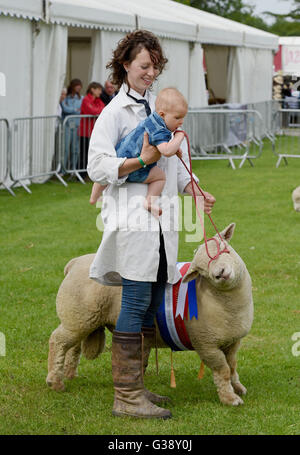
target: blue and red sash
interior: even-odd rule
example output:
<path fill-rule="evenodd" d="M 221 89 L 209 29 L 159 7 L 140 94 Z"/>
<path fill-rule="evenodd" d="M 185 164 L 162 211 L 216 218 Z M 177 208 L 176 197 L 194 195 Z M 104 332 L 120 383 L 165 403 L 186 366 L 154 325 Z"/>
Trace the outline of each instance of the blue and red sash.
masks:
<path fill-rule="evenodd" d="M 194 350 L 185 327 L 184 318 L 188 320 L 188 312 L 191 320 L 194 315 L 196 319 L 198 318 L 197 303 L 195 280 L 193 280 L 188 283 L 183 283 L 181 278 L 176 284 L 172 285 L 167 283 L 165 289 L 163 301 L 156 314 L 156 317 L 160 333 L 164 341 L 173 351 Z M 183 278 L 191 263 L 177 263 L 177 266 Z"/>

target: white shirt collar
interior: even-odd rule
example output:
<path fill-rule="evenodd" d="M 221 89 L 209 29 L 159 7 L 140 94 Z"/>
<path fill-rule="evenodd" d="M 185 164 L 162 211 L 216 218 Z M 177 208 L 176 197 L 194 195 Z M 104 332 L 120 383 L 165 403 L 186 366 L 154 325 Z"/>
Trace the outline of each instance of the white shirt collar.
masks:
<path fill-rule="evenodd" d="M 147 90 L 145 91 L 145 95 L 143 96 L 139 94 L 141 93 L 136 92 L 134 89 L 130 88 L 129 93 L 131 95 L 137 99 L 145 99 L 148 103 L 149 101 L 149 91 Z M 124 83 L 123 85 L 126 95 L 128 92 L 128 88 L 127 84 Z"/>
<path fill-rule="evenodd" d="M 141 109 L 141 105 L 137 103 L 131 98 L 127 96 L 128 86 L 124 83 L 123 83 L 119 91 L 118 98 L 120 101 L 123 107 L 130 106 L 136 107 L 137 109 Z M 135 91 L 131 89 L 129 93 L 133 96 L 134 96 L 138 99 L 146 99 L 153 110 L 154 110 L 154 105 L 156 96 L 151 92 L 148 89 L 145 94 L 145 97 L 143 97 Z"/>
<path fill-rule="evenodd" d="M 139 100 L 140 99 L 145 99 L 148 103 L 149 101 L 149 94 L 147 90 L 146 91 L 144 96 L 140 95 L 140 93 L 136 92 L 134 89 L 130 88 L 129 94 L 135 97 L 135 98 Z"/>

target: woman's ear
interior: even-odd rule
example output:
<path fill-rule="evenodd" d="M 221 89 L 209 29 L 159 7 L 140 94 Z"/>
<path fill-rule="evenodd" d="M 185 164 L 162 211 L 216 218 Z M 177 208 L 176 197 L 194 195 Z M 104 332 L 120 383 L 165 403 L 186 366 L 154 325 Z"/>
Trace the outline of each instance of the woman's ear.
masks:
<path fill-rule="evenodd" d="M 129 67 L 129 63 L 128 62 L 124 62 L 123 65 L 124 68 L 127 74 Z"/>

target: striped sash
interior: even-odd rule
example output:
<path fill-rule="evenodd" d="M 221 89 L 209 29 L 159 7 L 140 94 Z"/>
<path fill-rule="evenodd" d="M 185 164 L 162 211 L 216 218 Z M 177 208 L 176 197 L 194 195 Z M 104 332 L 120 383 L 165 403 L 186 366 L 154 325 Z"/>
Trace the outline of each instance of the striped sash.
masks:
<path fill-rule="evenodd" d="M 188 283 L 183 283 L 181 278 L 176 284 L 172 285 L 167 283 L 163 300 L 156 314 L 156 317 L 160 333 L 164 341 L 173 351 L 194 350 L 185 327 L 184 319 L 188 319 L 188 312 L 191 320 L 194 315 L 196 319 L 198 318 L 195 280 L 193 280 Z M 189 263 L 177 263 L 177 267 L 183 277 L 191 264 Z"/>

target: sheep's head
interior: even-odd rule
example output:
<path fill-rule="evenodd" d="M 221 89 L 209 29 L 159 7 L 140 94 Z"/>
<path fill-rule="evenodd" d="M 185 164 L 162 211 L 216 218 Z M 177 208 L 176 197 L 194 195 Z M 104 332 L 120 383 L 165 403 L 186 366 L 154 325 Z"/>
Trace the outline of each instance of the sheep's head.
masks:
<path fill-rule="evenodd" d="M 293 191 L 292 196 L 292 197 L 294 208 L 294 210 L 300 212 L 300 187 L 298 187 Z"/>
<path fill-rule="evenodd" d="M 200 245 L 196 252 L 192 262 L 188 270 L 183 278 L 183 282 L 187 282 L 202 276 L 208 280 L 213 286 L 221 290 L 230 290 L 237 286 L 242 278 L 245 269 L 245 265 L 240 257 L 228 243 L 228 242 L 232 237 L 235 227 L 235 223 L 232 223 L 220 233 L 223 240 L 221 240 L 218 235 L 214 237 L 218 242 L 213 241 L 208 242 L 208 247 L 210 256 L 213 257 L 217 255 L 217 242 L 221 251 L 226 247 L 227 252 L 221 253 L 216 259 L 211 261 L 206 252 L 205 244 Z"/>

